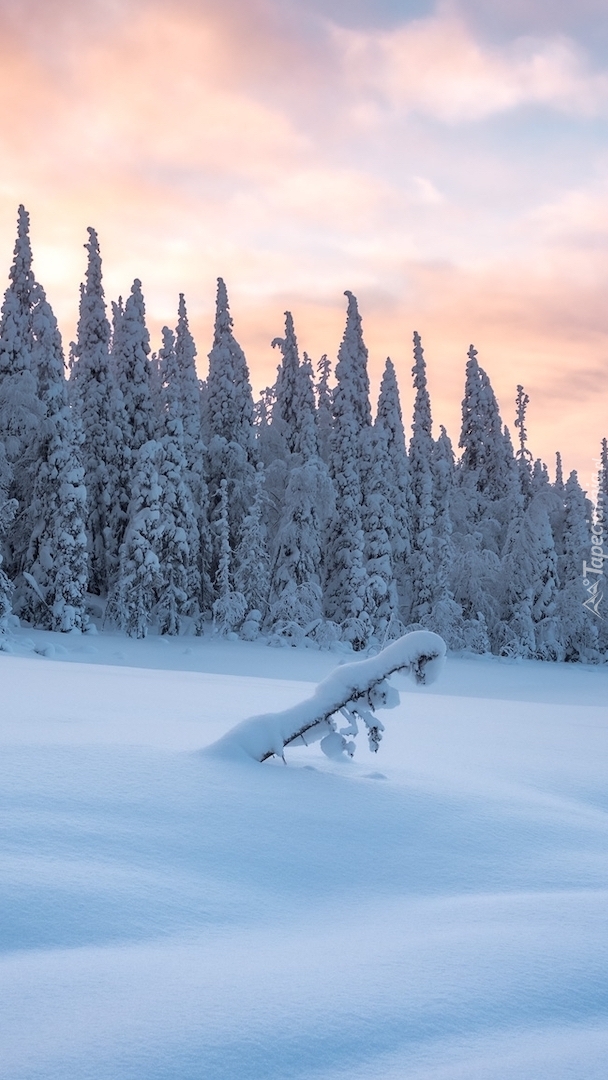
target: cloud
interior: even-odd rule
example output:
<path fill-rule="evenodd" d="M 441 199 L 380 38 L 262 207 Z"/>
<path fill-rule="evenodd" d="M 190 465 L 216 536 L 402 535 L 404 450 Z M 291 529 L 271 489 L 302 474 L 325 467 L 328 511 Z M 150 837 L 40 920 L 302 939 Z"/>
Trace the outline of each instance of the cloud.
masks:
<path fill-rule="evenodd" d="M 531 420 L 535 451 L 549 456 L 560 443 L 575 463 L 590 455 L 605 425 L 602 373 L 608 356 L 603 283 L 608 275 L 608 196 L 600 178 L 605 162 L 590 125 L 577 119 L 605 109 L 605 75 L 595 71 L 574 39 L 550 35 L 489 44 L 456 9 L 389 25 L 347 29 L 304 2 L 186 0 L 170 5 L 150 0 L 0 1 L 0 153 L 0 247 L 8 270 L 13 245 L 16 204 L 23 200 L 30 210 L 37 272 L 46 286 L 68 340 L 74 334 L 79 282 L 84 274 L 86 225 L 99 228 L 107 296 L 127 292 L 135 275 L 142 278 L 154 342 L 163 323 L 174 323 L 178 292 L 185 290 L 203 374 L 211 337 L 216 276 L 228 281 L 237 332 L 246 349 L 256 388 L 273 381 L 277 360 L 269 342 L 282 329 L 284 309 L 293 310 L 300 343 L 313 357 L 337 351 L 344 324 L 344 288 L 359 294 L 375 388 L 386 356 L 391 353 L 400 371 L 406 416 L 411 408 L 411 332 L 416 327 L 425 337 L 436 422 L 445 422 L 457 442 L 466 348 L 474 340 L 510 419 L 515 382 L 524 381 L 532 393 Z M 521 125 L 525 104 L 553 110 L 550 125 L 536 117 L 530 130 Z"/>
<path fill-rule="evenodd" d="M 333 33 L 342 57 L 345 76 L 356 94 L 377 95 L 390 108 L 421 113 L 447 123 L 473 122 L 526 105 L 541 105 L 576 115 L 594 115 L 605 112 L 608 105 L 608 74 L 590 71 L 583 51 L 567 37 L 521 38 L 503 47 L 491 46 L 476 39 L 461 18 L 447 11 L 386 31 L 361 31 L 335 27 Z"/>

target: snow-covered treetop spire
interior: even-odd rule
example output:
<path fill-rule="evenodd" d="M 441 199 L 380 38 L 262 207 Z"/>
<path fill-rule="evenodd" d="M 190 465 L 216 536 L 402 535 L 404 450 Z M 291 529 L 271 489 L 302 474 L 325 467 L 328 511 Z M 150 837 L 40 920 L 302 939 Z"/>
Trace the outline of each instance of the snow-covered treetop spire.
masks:
<path fill-rule="evenodd" d="M 317 425 L 319 452 L 324 461 L 329 462 L 331 433 L 333 421 L 332 412 L 332 394 L 328 384 L 331 372 L 331 364 L 326 353 L 318 360 L 317 369 L 319 380 L 315 387 L 317 394 Z"/>
<path fill-rule="evenodd" d="M 193 365 L 197 354 L 196 346 L 189 327 L 185 297 L 183 293 L 180 292 L 178 306 L 178 320 L 175 337 L 176 345 L 176 350 L 180 363 L 180 367 L 185 370 Z"/>
<path fill-rule="evenodd" d="M 180 381 L 176 355 L 175 336 L 172 330 L 165 325 L 162 329 L 162 345 L 158 354 L 162 402 L 165 421 L 182 421 L 182 405 Z"/>
<path fill-rule="evenodd" d="M 32 269 L 32 254 L 29 233 L 29 214 L 21 204 L 18 211 L 18 228 L 13 261 L 9 274 L 9 286 L 5 293 L 0 324 L 0 377 L 9 374 L 16 375 L 31 368 L 31 362 L 33 342 L 32 338 L 31 315 L 35 299 L 34 294 L 36 283 Z"/>
<path fill-rule="evenodd" d="M 414 351 L 414 364 L 412 369 L 413 383 L 416 393 L 412 429 L 415 437 L 423 434 L 429 441 L 432 437 L 432 424 L 430 398 L 427 387 L 426 366 L 420 335 L 415 330 L 413 335 Z"/>
<path fill-rule="evenodd" d="M 77 342 L 72 345 L 71 354 L 75 360 L 81 360 L 85 366 L 97 371 L 101 363 L 105 368 L 111 336 L 111 329 L 107 316 L 102 277 L 102 264 L 98 236 L 94 228 L 88 227 L 89 240 L 84 246 L 88 254 L 88 261 L 84 284 L 81 288 Z M 78 363 L 74 374 L 78 380 Z"/>
<path fill-rule="evenodd" d="M 562 492 L 564 488 L 562 459 L 561 454 L 558 450 L 556 453 L 556 477 L 554 486 L 557 491 Z"/>
<path fill-rule="evenodd" d="M 218 278 L 215 327 L 213 347 L 209 355 L 209 369 L 207 381 L 207 415 L 210 437 L 219 436 L 230 442 L 239 443 L 247 452 L 250 457 L 255 454 L 253 423 L 253 399 L 245 355 L 232 332 L 233 323 L 229 310 L 226 286 L 222 278 Z"/>
<path fill-rule="evenodd" d="M 117 377 L 131 426 L 131 449 L 136 451 L 146 442 L 155 437 L 155 414 L 151 383 L 151 368 L 148 358 L 150 352 L 149 335 L 145 320 L 145 308 L 140 279 L 135 279 L 129 296 L 122 310 L 120 301 L 114 306 L 115 330 L 113 344 L 113 354 Z"/>
<path fill-rule="evenodd" d="M 307 353 L 305 352 L 297 373 L 296 392 L 294 403 L 294 409 L 298 420 L 294 445 L 294 452 L 300 454 L 303 460 L 307 461 L 319 455 L 319 448 L 312 365 Z"/>
<path fill-rule="evenodd" d="M 298 380 L 300 363 L 292 313 L 286 310 L 285 315 L 285 337 L 275 337 L 271 344 L 273 348 L 280 348 L 283 360 L 279 366 L 276 384 L 275 413 L 279 420 L 290 451 L 294 452 L 300 418 L 297 412 Z"/>
<path fill-rule="evenodd" d="M 189 467 L 194 467 L 196 459 L 200 457 L 202 449 L 201 390 L 196 368 L 197 349 L 190 331 L 184 294 L 179 293 L 178 321 L 175 333 L 175 351 L 181 397 L 182 417 L 184 428 L 185 446 Z"/>
<path fill-rule="evenodd" d="M 381 382 L 376 417 L 376 424 L 382 426 L 386 432 L 389 448 L 394 445 L 405 448 L 405 438 L 399 392 L 395 369 L 392 361 L 389 356 L 386 362 Z"/>
<path fill-rule="evenodd" d="M 532 455 L 527 446 L 527 431 L 525 423 L 527 408 L 530 400 L 528 394 L 524 392 L 524 388 L 520 383 L 517 387 L 515 427 L 519 429 L 519 448 L 516 454 L 517 460 L 531 460 Z"/>
<path fill-rule="evenodd" d="M 231 332 L 233 328 L 233 321 L 230 314 L 227 290 L 224 280 L 218 276 L 217 283 L 216 306 L 216 312 L 214 332 L 214 346 L 219 345 L 224 335 Z"/>
<path fill-rule="evenodd" d="M 17 236 L 14 251 L 14 259 L 9 274 L 9 278 L 13 289 L 17 294 L 22 304 L 31 304 L 31 293 L 35 283 L 32 267 L 32 253 L 29 233 L 30 221 L 29 214 L 21 204 L 18 209 Z"/>
<path fill-rule="evenodd" d="M 335 373 L 337 379 L 343 387 L 347 381 L 351 386 L 351 395 L 356 418 L 360 429 L 371 425 L 371 410 L 369 394 L 369 379 L 367 367 L 368 351 L 362 338 L 362 322 L 356 298 L 348 289 L 344 294 L 348 300 L 346 324 L 342 341 L 339 350 Z"/>
<path fill-rule="evenodd" d="M 603 509 L 605 516 L 608 512 L 608 441 L 605 437 L 601 442 L 601 447 L 600 464 L 601 462 L 599 481 L 599 490 L 603 494 L 605 502 Z"/>
<path fill-rule="evenodd" d="M 55 406 L 58 397 L 60 407 L 68 405 L 64 358 L 61 336 L 56 318 L 41 285 L 37 284 L 35 292 L 36 300 L 32 318 L 33 330 L 35 338 L 34 353 L 36 361 L 35 365 L 38 379 L 38 391 L 41 399 L 48 407 L 52 398 Z"/>
<path fill-rule="evenodd" d="M 472 344 L 468 349 L 465 379 L 465 391 L 462 403 L 462 425 L 459 446 L 463 451 L 461 466 L 466 469 L 473 470 L 478 467 L 481 449 L 480 412 L 480 371 L 477 359 L 477 351 Z"/>

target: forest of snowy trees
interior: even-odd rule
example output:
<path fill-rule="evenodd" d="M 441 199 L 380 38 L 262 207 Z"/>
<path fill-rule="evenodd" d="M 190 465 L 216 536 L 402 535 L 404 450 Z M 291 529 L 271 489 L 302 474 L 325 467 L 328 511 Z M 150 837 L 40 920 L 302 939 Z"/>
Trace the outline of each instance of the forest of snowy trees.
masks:
<path fill-rule="evenodd" d="M 67 378 L 61 337 L 51 306 L 33 273 L 28 213 L 19 207 L 17 239 L 0 321 L 0 644 L 7 649 L 16 621 L 63 632 L 92 630 L 92 616 L 131 635 L 213 632 L 323 649 L 339 641 L 358 651 L 383 645 L 411 628 L 439 632 L 451 649 L 553 660 L 596 662 L 608 659 L 608 589 L 604 609 L 589 604 L 583 571 L 594 544 L 598 566 L 603 569 L 602 522 L 608 499 L 608 443 L 601 445 L 595 511 L 573 471 L 565 481 L 558 454 L 555 481 L 527 448 L 525 390 L 517 387 L 515 447 L 502 420 L 490 381 L 471 345 L 466 365 L 459 458 L 444 427 L 434 437 L 424 355 L 419 335 L 414 333 L 414 408 L 411 440 L 406 440 L 394 365 L 387 359 L 374 418 L 370 401 L 367 355 L 356 298 L 347 291 L 346 325 L 334 372 L 326 355 L 314 367 L 306 352 L 300 357 L 292 316 L 286 312 L 284 332 L 272 342 L 279 360 L 276 383 L 254 403 L 246 358 L 235 337 L 225 284 L 218 279 L 215 327 L 206 380 L 199 381 L 184 295 L 180 295 L 175 330 L 164 327 L 159 352 L 151 352 L 141 281 L 134 280 L 129 296 L 106 307 L 97 234 L 89 228 L 88 262 Z"/>

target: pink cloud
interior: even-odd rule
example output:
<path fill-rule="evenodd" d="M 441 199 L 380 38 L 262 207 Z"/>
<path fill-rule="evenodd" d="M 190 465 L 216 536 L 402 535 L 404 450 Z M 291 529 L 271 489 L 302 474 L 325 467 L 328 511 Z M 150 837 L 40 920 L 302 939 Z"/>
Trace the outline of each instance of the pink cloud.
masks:
<path fill-rule="evenodd" d="M 355 31 L 337 27 L 332 30 L 342 56 L 345 74 L 354 92 L 363 95 L 381 94 L 389 107 L 420 112 L 450 123 L 475 121 L 528 104 L 543 104 L 568 113 L 587 115 L 605 112 L 608 105 L 608 75 L 588 70 L 584 55 L 574 42 L 564 37 L 541 39 L 522 38 L 505 47 L 492 47 L 477 40 L 460 17 L 446 10 L 389 31 Z"/>
<path fill-rule="evenodd" d="M 24 200 L 31 212 L 37 272 L 49 291 L 68 340 L 73 335 L 88 223 L 100 230 L 108 297 L 127 292 L 134 276 L 142 277 L 153 335 L 175 318 L 178 291 L 186 292 L 203 374 L 211 335 L 216 275 L 228 281 L 239 336 L 248 353 L 256 388 L 273 381 L 277 358 L 268 343 L 281 330 L 284 309 L 292 309 L 301 346 L 314 356 L 337 351 L 344 323 L 344 287 L 360 295 L 375 386 L 387 353 L 398 362 L 408 414 L 411 331 L 419 329 L 427 346 L 435 414 L 457 440 L 466 348 L 475 341 L 509 418 L 516 381 L 530 388 L 533 450 L 549 457 L 558 445 L 582 468 L 605 430 L 606 333 L 602 283 L 608 270 L 607 203 L 600 181 L 584 177 L 557 187 L 550 176 L 551 162 L 535 188 L 534 168 L 474 141 L 454 149 L 437 135 L 436 117 L 470 131 L 472 120 L 534 101 L 574 114 L 604 107 L 604 76 L 593 74 L 582 53 L 568 40 L 551 38 L 489 48 L 459 20 L 444 13 L 388 31 L 349 32 L 294 7 L 229 3 L 29 4 L 29 19 L 5 24 L 0 67 L 2 179 L 0 186 L 0 250 L 9 269 L 17 203 Z"/>

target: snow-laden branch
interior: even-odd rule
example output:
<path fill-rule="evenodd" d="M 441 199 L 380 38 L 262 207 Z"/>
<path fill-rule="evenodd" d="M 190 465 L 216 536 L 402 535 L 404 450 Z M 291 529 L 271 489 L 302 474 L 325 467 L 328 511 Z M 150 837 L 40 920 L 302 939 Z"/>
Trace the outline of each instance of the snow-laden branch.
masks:
<path fill-rule="evenodd" d="M 338 667 L 318 685 L 310 698 L 283 711 L 255 716 L 242 721 L 209 748 L 210 752 L 223 754 L 243 753 L 260 762 L 274 755 L 282 756 L 285 746 L 304 745 L 321 740 L 321 748 L 331 757 L 345 753 L 352 756 L 355 744 L 345 737 L 358 734 L 358 720 L 362 720 L 367 730 L 370 749 L 376 752 L 384 729 L 373 711 L 378 708 L 392 708 L 399 703 L 399 692 L 386 681 L 396 672 L 410 673 L 417 683 L 427 684 L 435 681 L 443 666 L 446 648 L 443 638 L 431 631 L 416 631 L 405 635 L 374 656 Z M 336 717 L 339 712 L 347 721 L 347 725 L 338 731 Z"/>

